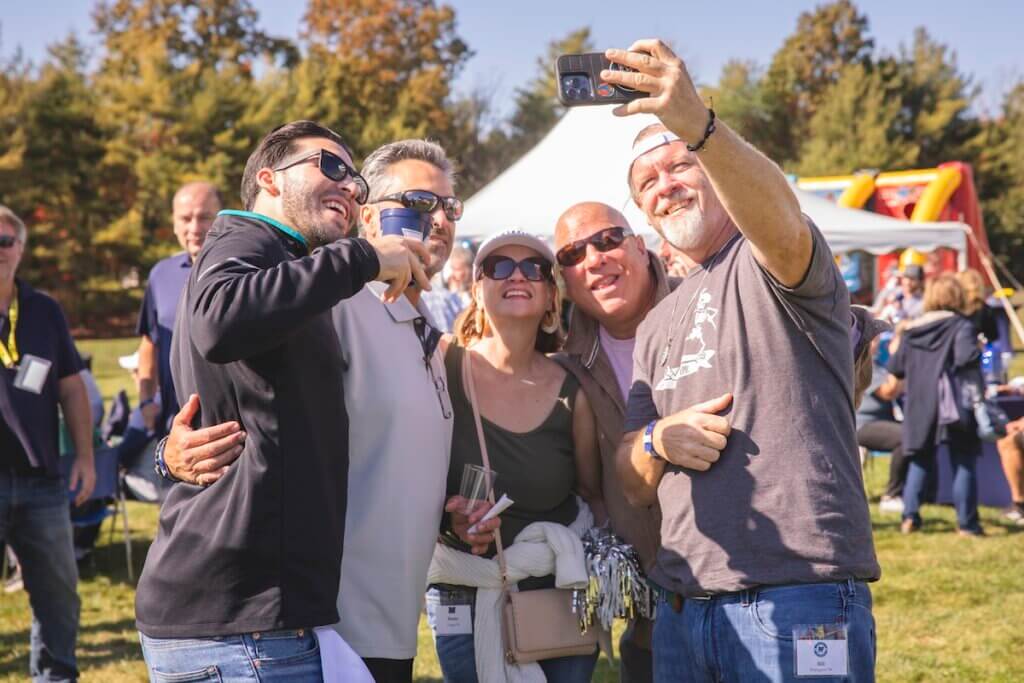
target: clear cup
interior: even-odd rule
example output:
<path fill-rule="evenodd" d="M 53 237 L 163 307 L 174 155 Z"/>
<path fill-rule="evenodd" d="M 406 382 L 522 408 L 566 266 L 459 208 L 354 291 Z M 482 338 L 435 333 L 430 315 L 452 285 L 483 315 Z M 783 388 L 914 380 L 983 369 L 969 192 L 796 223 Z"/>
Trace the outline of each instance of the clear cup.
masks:
<path fill-rule="evenodd" d="M 480 465 L 465 464 L 460 486 L 460 496 L 466 501 L 463 508 L 462 512 L 468 516 L 474 511 L 488 503 L 489 494 L 492 492 L 497 473 Z"/>

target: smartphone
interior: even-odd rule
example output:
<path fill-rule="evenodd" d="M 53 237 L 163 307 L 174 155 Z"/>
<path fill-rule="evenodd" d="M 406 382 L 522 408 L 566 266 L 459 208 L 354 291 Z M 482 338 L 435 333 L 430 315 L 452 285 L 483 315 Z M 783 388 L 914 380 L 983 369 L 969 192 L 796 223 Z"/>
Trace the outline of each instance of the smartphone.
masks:
<path fill-rule="evenodd" d="M 620 104 L 648 96 L 648 93 L 622 86 L 609 84 L 601 80 L 600 73 L 603 69 L 617 70 L 633 72 L 633 68 L 610 62 L 602 53 L 585 53 L 583 54 L 567 54 L 559 56 L 556 61 L 556 75 L 559 101 L 566 107 L 614 104 Z"/>

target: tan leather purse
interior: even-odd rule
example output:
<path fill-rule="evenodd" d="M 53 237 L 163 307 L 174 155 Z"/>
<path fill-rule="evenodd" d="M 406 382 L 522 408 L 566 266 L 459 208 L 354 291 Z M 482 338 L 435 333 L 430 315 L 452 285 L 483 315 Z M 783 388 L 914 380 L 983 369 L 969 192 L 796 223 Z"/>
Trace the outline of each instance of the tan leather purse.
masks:
<path fill-rule="evenodd" d="M 592 628 L 581 635 L 576 615 L 572 612 L 572 591 L 565 589 L 543 589 L 521 592 L 511 589 L 508 583 L 506 566 L 500 532 L 496 531 L 495 538 L 502 583 L 502 625 L 506 660 L 514 665 L 561 657 L 593 654 L 598 643 L 597 628 Z M 462 367 L 463 380 L 473 412 L 484 467 L 491 469 L 476 398 L 469 350 L 464 348 Z M 488 493 L 489 501 L 494 504 L 493 488 Z"/>

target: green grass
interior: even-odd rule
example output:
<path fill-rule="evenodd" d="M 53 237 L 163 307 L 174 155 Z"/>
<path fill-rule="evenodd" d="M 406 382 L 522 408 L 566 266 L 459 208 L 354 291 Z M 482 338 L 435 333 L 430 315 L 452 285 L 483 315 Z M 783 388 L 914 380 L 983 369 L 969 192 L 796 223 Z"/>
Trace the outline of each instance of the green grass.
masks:
<path fill-rule="evenodd" d="M 900 536 L 898 515 L 880 515 L 875 505 L 872 514 L 877 551 L 883 568 L 883 579 L 873 586 L 878 634 L 878 677 L 880 681 L 992 681 L 1009 683 L 1024 680 L 1024 631 L 1018 626 L 1024 606 L 1024 529 L 1003 523 L 999 511 L 982 508 L 982 518 L 990 537 L 981 540 L 955 536 L 955 515 L 950 507 L 925 507 L 923 532 L 909 536 Z M 107 522 L 94 561 L 83 569 L 79 589 L 83 601 L 78 654 L 83 680 L 117 683 L 146 680 L 133 622 L 133 587 L 127 579 L 121 533 L 116 530 L 111 541 Z M 29 610 L 25 592 L 0 596 L 0 683 L 26 680 L 28 670 Z M 94 371 L 106 397 L 128 383 L 128 374 L 117 366 L 116 357 L 134 351 L 134 339 L 81 343 L 81 347 L 94 353 Z M 129 502 L 129 516 L 135 544 L 136 574 L 156 528 L 157 510 L 152 506 Z M 428 629 L 421 620 L 415 675 L 422 682 L 442 680 Z M 888 461 L 878 457 L 866 469 L 867 488 L 874 504 L 884 485 Z M 602 658 L 593 680 L 610 683 L 618 679 L 613 665 Z M 1020 357 L 1016 373 L 1024 373 Z"/>

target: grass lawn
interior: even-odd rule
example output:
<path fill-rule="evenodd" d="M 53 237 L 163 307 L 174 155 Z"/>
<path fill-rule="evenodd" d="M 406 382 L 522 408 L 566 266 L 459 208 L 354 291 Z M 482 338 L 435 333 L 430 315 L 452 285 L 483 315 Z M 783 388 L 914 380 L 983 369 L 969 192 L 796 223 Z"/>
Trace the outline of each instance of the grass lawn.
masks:
<path fill-rule="evenodd" d="M 1023 528 L 1003 523 L 998 510 L 982 508 L 982 518 L 990 537 L 983 539 L 960 538 L 954 534 L 955 516 L 950 507 L 926 507 L 924 531 L 909 537 L 900 535 L 898 515 L 880 515 L 876 506 L 872 513 L 877 550 L 883 569 L 883 579 L 873 586 L 879 640 L 877 669 L 879 681 L 995 681 L 1016 682 L 1024 680 L 1024 631 L 1018 625 L 1024 610 L 1024 541 Z M 133 587 L 127 578 L 122 537 L 118 530 L 110 541 L 110 522 L 106 522 L 94 562 L 83 568 L 80 586 L 82 609 L 78 654 L 83 680 L 115 683 L 146 680 L 133 622 Z M 28 670 L 29 610 L 25 592 L 0 596 L 0 682 L 26 680 Z M 105 397 L 128 385 L 128 375 L 117 366 L 116 357 L 134 351 L 134 339 L 81 343 L 83 349 L 94 353 L 93 368 Z M 156 507 L 129 502 L 129 516 L 135 544 L 136 574 L 156 527 Z M 428 628 L 421 622 L 415 680 L 424 682 L 441 680 Z M 877 458 L 866 471 L 869 494 L 876 503 L 887 474 L 887 459 Z M 613 665 L 602 658 L 594 680 L 609 683 L 618 680 Z"/>

